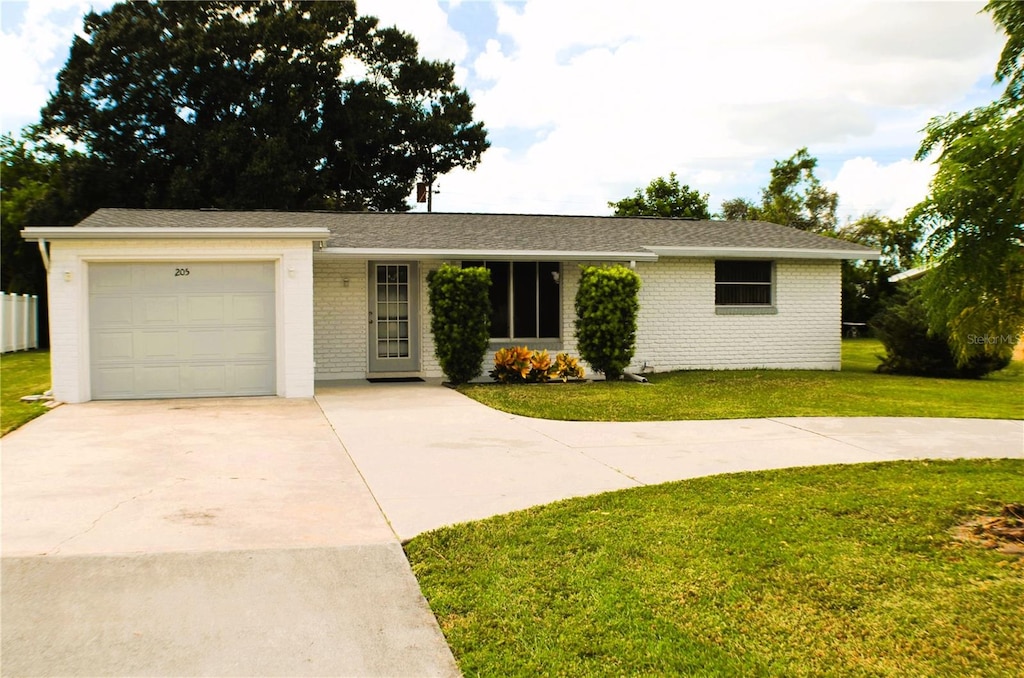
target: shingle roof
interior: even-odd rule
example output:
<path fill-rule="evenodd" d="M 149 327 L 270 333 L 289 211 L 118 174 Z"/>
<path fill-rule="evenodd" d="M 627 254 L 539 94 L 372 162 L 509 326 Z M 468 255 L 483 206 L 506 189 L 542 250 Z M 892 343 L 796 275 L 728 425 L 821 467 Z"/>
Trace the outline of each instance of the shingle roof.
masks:
<path fill-rule="evenodd" d="M 675 248 L 810 250 L 870 255 L 875 251 L 855 243 L 822 236 L 771 223 L 755 221 L 690 220 L 659 218 L 443 213 L 297 212 L 249 211 L 99 209 L 75 228 L 326 228 L 329 232 L 326 248 L 359 249 L 474 251 L 508 251 L 639 252 L 650 253 L 650 248 Z"/>

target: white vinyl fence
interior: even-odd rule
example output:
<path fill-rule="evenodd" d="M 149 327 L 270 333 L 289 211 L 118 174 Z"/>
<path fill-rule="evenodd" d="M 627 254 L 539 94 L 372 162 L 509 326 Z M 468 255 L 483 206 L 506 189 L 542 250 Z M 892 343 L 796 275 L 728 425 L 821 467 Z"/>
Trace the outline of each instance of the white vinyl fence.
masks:
<path fill-rule="evenodd" d="M 38 295 L 23 295 L 0 292 L 0 353 L 38 348 Z"/>

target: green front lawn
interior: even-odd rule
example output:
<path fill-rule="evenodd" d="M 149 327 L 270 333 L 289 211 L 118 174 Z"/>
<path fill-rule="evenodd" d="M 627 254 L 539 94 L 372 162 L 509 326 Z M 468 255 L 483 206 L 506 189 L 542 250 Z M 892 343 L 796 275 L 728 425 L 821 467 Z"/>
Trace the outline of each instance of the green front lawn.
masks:
<path fill-rule="evenodd" d="M 1008 502 L 1024 502 L 1024 460 L 909 462 L 823 467 L 715 476 L 576 499 L 431 532 L 414 538 L 406 547 L 414 572 L 466 676 L 1019 676 L 1024 662 L 1024 556 L 1007 555 L 953 540 L 950 529 L 974 514 L 996 514 Z"/>
<path fill-rule="evenodd" d="M 601 421 L 641 421 L 812 416 L 904 416 L 1024 419 L 1024 363 L 1016 362 L 1004 370 L 977 381 L 884 375 L 873 372 L 884 349 L 876 339 L 860 339 L 843 341 L 842 372 L 794 370 L 688 371 L 649 375 L 650 385 L 627 382 L 593 382 L 558 385 L 511 385 L 483 384 L 458 387 L 462 393 L 491 407 L 519 415 L 564 420 Z"/>
<path fill-rule="evenodd" d="M 49 351 L 31 351 L 3 354 L 0 358 L 0 436 L 5 435 L 30 420 L 46 412 L 47 408 L 40 402 L 25 403 L 20 400 L 21 396 L 41 394 L 50 388 L 50 374 Z"/>

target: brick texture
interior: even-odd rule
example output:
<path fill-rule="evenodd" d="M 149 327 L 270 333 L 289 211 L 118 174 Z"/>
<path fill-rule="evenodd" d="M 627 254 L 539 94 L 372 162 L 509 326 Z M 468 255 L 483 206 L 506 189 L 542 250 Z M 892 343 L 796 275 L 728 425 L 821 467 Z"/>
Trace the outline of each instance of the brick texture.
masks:
<path fill-rule="evenodd" d="M 637 349 L 632 369 L 641 369 L 645 364 L 655 371 L 687 369 L 793 368 L 835 370 L 840 368 L 841 336 L 841 269 L 839 261 L 781 260 L 775 262 L 775 315 L 718 315 L 714 302 L 714 261 L 710 259 L 679 259 L 663 258 L 658 263 L 638 263 L 637 270 L 643 280 Z"/>

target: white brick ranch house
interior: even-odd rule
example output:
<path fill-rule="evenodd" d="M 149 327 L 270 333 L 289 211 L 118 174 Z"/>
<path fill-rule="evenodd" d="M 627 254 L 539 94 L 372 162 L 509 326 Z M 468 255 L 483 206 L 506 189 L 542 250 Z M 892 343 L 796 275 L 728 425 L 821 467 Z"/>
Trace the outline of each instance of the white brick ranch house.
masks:
<path fill-rule="evenodd" d="M 48 268 L 52 377 L 55 398 L 68 402 L 108 399 L 274 394 L 285 397 L 311 397 L 316 381 L 396 376 L 441 377 L 429 330 L 426 276 L 443 262 L 488 266 L 492 274 L 492 349 L 516 344 L 575 353 L 574 302 L 581 264 L 621 263 L 635 268 L 643 282 L 634 370 L 773 368 L 838 369 L 840 365 L 841 260 L 879 258 L 877 250 L 768 223 L 637 218 L 435 213 L 370 213 L 101 209 L 74 227 L 34 227 L 23 230 L 25 239 L 38 242 Z"/>

